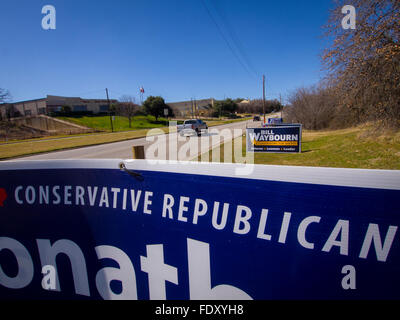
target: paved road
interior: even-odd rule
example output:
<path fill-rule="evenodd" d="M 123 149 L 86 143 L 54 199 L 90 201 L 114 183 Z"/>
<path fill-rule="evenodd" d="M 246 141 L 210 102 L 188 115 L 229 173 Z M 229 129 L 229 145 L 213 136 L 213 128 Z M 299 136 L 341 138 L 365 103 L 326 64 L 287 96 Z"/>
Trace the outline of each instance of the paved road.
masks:
<path fill-rule="evenodd" d="M 112 143 L 86 147 L 63 151 L 59 151 L 20 158 L 22 160 L 39 160 L 62 159 L 91 159 L 95 158 L 100 159 L 130 159 L 133 157 L 132 146 L 145 146 L 145 151 L 146 159 L 191 160 L 199 154 L 203 153 L 225 141 L 229 141 L 245 133 L 246 126 L 252 126 L 252 121 L 239 122 L 211 127 L 208 133 L 200 136 L 181 137 L 176 133 L 136 139 Z M 241 131 L 234 129 L 243 129 Z"/>

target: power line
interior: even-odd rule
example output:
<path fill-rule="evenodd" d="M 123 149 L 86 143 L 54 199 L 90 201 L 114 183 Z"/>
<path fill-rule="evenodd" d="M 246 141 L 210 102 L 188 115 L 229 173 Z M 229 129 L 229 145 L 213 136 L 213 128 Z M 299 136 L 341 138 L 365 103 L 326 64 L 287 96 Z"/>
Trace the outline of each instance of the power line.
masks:
<path fill-rule="evenodd" d="M 238 50 L 241 56 L 248 67 L 253 74 L 259 79 L 259 75 L 248 56 L 240 39 L 224 13 L 221 7 L 219 6 L 217 1 L 212 1 L 213 6 L 215 10 L 219 16 L 229 33 L 231 39 L 233 43 Z"/>
<path fill-rule="evenodd" d="M 85 95 L 96 93 L 104 92 L 104 89 L 99 89 L 97 90 L 89 91 L 78 93 L 74 93 L 73 96 L 77 97 L 81 97 Z"/>
<path fill-rule="evenodd" d="M 250 76 L 254 77 L 254 75 L 250 72 L 249 68 L 245 65 L 241 59 L 234 50 L 222 31 L 222 30 L 211 13 L 205 2 L 205 0 L 201 0 L 201 1 L 209 16 L 217 28 L 222 37 L 233 55 L 236 59 L 242 66 Z"/>
<path fill-rule="evenodd" d="M 127 94 L 128 93 L 123 93 L 115 90 L 111 88 L 110 90 L 109 88 L 110 96 L 111 96 L 113 92 L 115 98 L 117 95 L 122 96 Z"/>

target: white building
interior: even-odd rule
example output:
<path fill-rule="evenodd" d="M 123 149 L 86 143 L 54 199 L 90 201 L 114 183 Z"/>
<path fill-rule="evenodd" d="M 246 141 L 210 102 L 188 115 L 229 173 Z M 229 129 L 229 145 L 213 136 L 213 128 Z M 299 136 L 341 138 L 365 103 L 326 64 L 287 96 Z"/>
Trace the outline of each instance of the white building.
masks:
<path fill-rule="evenodd" d="M 107 99 L 85 99 L 78 97 L 67 97 L 47 95 L 46 98 L 37 99 L 18 102 L 4 104 L 0 105 L 0 114 L 2 119 L 25 116 L 33 116 L 43 114 L 49 114 L 61 111 L 62 107 L 68 106 L 71 112 L 86 112 L 96 114 L 109 111 L 109 104 Z M 118 100 L 110 100 L 110 103 L 116 103 Z"/>

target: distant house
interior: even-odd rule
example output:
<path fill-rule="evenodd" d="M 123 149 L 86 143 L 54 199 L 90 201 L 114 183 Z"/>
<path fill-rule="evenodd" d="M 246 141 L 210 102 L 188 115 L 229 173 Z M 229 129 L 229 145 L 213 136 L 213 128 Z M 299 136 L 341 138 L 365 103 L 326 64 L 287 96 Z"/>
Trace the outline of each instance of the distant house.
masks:
<path fill-rule="evenodd" d="M 193 100 L 188 101 L 176 102 L 167 102 L 167 104 L 173 110 L 176 117 L 188 117 L 203 116 L 209 113 L 209 109 L 210 111 L 214 105 L 214 98 L 209 99 Z"/>
<path fill-rule="evenodd" d="M 68 97 L 47 95 L 47 97 L 38 99 L 9 103 L 0 105 L 0 113 L 2 119 L 8 118 L 26 116 L 33 116 L 43 114 L 48 114 L 61 111 L 62 107 L 68 106 L 71 112 L 86 111 L 95 114 L 109 111 L 108 100 L 104 99 L 85 99 L 78 97 Z M 110 103 L 116 103 L 118 100 L 110 100 Z"/>

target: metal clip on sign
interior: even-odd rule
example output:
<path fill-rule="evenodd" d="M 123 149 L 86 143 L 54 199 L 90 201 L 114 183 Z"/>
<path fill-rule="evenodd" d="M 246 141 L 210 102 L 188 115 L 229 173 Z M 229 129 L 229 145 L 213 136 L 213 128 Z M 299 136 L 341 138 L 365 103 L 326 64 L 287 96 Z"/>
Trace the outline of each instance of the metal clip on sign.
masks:
<path fill-rule="evenodd" d="M 119 165 L 119 168 L 127 173 L 133 177 L 140 181 L 142 181 L 144 180 L 143 176 L 139 173 L 132 170 L 127 169 L 124 163 L 122 161 Z"/>

